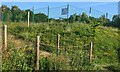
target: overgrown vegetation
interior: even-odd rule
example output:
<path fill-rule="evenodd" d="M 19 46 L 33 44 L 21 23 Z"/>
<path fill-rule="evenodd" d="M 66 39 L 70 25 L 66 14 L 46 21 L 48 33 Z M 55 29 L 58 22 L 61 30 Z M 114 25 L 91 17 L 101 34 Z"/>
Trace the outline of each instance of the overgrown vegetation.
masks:
<path fill-rule="evenodd" d="M 2 5 L 1 8 L 3 19 L 2 18 L 3 24 L 8 24 L 8 34 L 11 34 L 15 36 L 15 38 L 13 41 L 8 40 L 8 50 L 4 53 L 3 54 L 3 62 L 2 69 L 5 70 L 35 70 L 35 50 L 36 36 L 39 35 L 40 37 L 40 51 L 45 51 L 51 54 L 50 56 L 40 56 L 40 70 L 110 70 L 115 71 L 120 69 L 120 60 L 119 35 L 120 19 L 118 15 L 114 15 L 112 20 L 111 21 L 103 15 L 102 14 L 100 18 L 89 17 L 85 12 L 80 15 L 75 14 L 71 15 L 67 20 L 66 18 L 60 19 L 48 18 L 48 16 L 42 13 L 35 14 L 31 11 L 29 9 L 27 10 L 22 10 L 18 8 L 20 7 L 14 6 L 13 5 L 11 9 L 4 5 Z M 57 57 L 56 51 L 57 45 L 57 34 L 60 34 L 60 53 Z M 91 64 L 89 60 L 90 48 L 90 42 L 93 42 L 93 51 L 92 62 Z M 30 22 L 34 23 L 30 23 L 30 27 L 28 28 L 26 23 L 27 19 L 27 12 L 30 11 Z M 19 43 L 16 45 L 17 42 L 14 42 L 15 39 L 23 42 L 24 44 L 25 45 L 20 45 Z M 16 47 L 18 45 L 20 48 Z M 48 22 L 49 19 L 49 24 Z"/>
<path fill-rule="evenodd" d="M 8 47 L 10 56 L 4 61 L 3 62 L 3 69 L 16 69 L 23 70 L 21 69 L 28 70 L 34 70 L 35 68 L 35 39 L 37 35 L 39 35 L 41 44 L 40 46 L 40 50 L 43 50 L 52 53 L 52 56 L 48 57 L 41 57 L 40 55 L 40 70 L 46 70 L 44 69 L 53 70 L 104 70 L 109 69 L 110 66 L 115 67 L 115 71 L 116 70 L 116 66 L 119 67 L 119 63 L 118 42 L 118 30 L 117 28 L 105 27 L 97 25 L 91 24 L 73 23 L 67 24 L 60 22 L 62 23 L 53 23 L 45 24 L 41 23 L 37 24 L 31 24 L 29 28 L 23 23 L 14 23 L 8 24 L 8 33 L 9 33 L 13 34 L 16 38 L 21 39 L 27 42 L 30 42 L 34 45 L 30 46 L 28 44 L 28 48 L 15 49 L 14 44 L 9 43 L 9 45 Z M 60 40 L 60 55 L 58 56 L 56 55 L 57 41 L 57 36 L 58 32 L 61 35 Z M 90 46 L 90 42 L 93 42 L 93 59 L 91 64 L 89 61 L 89 56 Z M 43 44 L 47 44 L 47 46 L 45 45 Z"/>

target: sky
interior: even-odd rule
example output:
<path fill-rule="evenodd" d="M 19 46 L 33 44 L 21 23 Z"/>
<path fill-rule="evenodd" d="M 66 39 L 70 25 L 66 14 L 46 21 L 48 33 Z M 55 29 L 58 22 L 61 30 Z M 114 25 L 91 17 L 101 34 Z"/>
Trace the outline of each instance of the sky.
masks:
<path fill-rule="evenodd" d="M 83 12 L 87 12 L 85 13 L 89 14 L 89 10 L 90 6 L 92 8 L 92 12 L 91 15 L 97 17 L 98 17 L 103 14 L 107 13 L 110 15 L 107 17 L 111 18 L 112 16 L 113 15 L 118 14 L 118 2 L 2 2 L 3 5 L 6 5 L 11 8 L 11 6 L 16 5 L 21 9 L 23 10 L 27 9 L 31 9 L 32 11 L 33 5 L 35 10 L 34 12 L 37 13 L 41 12 L 47 14 L 47 11 L 48 7 L 47 9 L 48 5 L 50 9 L 50 17 L 57 17 L 55 18 L 61 17 L 65 17 L 61 15 L 61 10 L 62 8 L 66 8 L 69 3 L 69 15 L 76 13 L 77 14 L 81 14 Z"/>
<path fill-rule="evenodd" d="M 2 2 L 118 2 L 120 0 L 0 0 Z"/>

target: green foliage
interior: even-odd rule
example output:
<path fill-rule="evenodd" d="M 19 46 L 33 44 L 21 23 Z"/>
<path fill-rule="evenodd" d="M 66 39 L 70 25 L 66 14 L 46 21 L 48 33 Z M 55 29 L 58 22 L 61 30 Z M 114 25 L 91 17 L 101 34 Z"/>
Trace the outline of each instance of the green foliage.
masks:
<path fill-rule="evenodd" d="M 72 22 L 79 21 L 79 19 L 77 15 L 75 14 L 74 14 L 70 16 L 69 21 Z"/>
<path fill-rule="evenodd" d="M 117 29 L 108 27 L 103 27 L 98 24 L 90 24 L 72 23 L 68 24 L 62 23 L 40 24 L 34 25 L 36 24 L 31 24 L 29 28 L 26 27 L 23 22 L 23 24 L 12 24 L 8 25 L 9 27 L 8 33 L 9 32 L 15 35 L 15 36 L 20 38 L 21 39 L 32 42 L 34 44 L 36 41 L 36 36 L 39 35 L 40 37 L 40 42 L 42 43 L 40 46 L 40 50 L 44 50 L 48 52 L 52 53 L 52 57 L 46 57 L 48 58 L 42 57 L 40 57 L 40 69 L 43 70 L 103 70 L 105 66 L 106 67 L 116 65 L 117 67 L 119 59 L 118 56 L 118 33 Z M 3 63 L 3 69 L 26 69 L 31 70 L 35 68 L 34 65 L 35 65 L 34 60 L 35 55 L 34 54 L 35 50 L 33 48 L 29 48 L 32 50 L 28 50 L 27 48 L 22 48 L 25 50 L 18 49 L 14 50 L 15 47 L 14 46 L 10 46 L 11 50 L 10 51 L 11 56 L 7 61 Z M 57 35 L 58 33 L 61 35 L 60 38 L 60 55 L 58 56 L 56 56 Z M 93 57 L 92 63 L 89 62 L 90 44 L 90 42 L 93 42 Z M 10 64 L 11 62 L 12 64 L 12 65 Z M 48 45 L 43 45 L 46 44 Z M 22 61 L 21 59 L 22 57 Z"/>
<path fill-rule="evenodd" d="M 3 64 L 2 69 L 5 70 L 34 70 L 34 63 L 35 59 L 34 61 L 35 57 L 35 52 L 33 48 L 22 48 L 18 49 L 20 48 L 15 48 L 14 44 L 10 43 L 8 47 L 9 47 L 9 58 L 7 60 L 3 61 Z"/>
<path fill-rule="evenodd" d="M 90 23 L 90 21 L 88 16 L 84 11 L 81 16 L 81 20 L 79 21 L 83 22 Z"/>
<path fill-rule="evenodd" d="M 47 22 L 48 17 L 44 14 L 42 13 L 37 13 L 39 14 L 35 14 L 35 22 Z"/>
<path fill-rule="evenodd" d="M 2 5 L 0 9 L 2 11 L 3 19 L 4 23 L 6 21 L 10 21 L 11 13 L 10 15 L 11 11 L 10 13 L 10 8 L 5 5 Z"/>
<path fill-rule="evenodd" d="M 12 6 L 11 12 L 12 14 L 11 20 L 14 22 L 20 22 L 21 18 L 21 10 L 16 6 Z"/>
<path fill-rule="evenodd" d="M 113 26 L 118 27 L 120 28 L 120 15 L 114 15 L 112 20 L 114 24 Z"/>

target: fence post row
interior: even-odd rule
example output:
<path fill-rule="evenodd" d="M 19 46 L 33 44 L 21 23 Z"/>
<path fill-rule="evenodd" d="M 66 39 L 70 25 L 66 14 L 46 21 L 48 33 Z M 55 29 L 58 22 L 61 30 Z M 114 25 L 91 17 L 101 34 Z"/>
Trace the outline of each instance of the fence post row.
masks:
<path fill-rule="evenodd" d="M 57 37 L 57 56 L 60 52 L 60 34 L 58 34 Z"/>
<path fill-rule="evenodd" d="M 90 63 L 92 63 L 92 53 L 93 43 L 91 41 L 90 46 L 91 44 L 90 49 Z"/>
<path fill-rule="evenodd" d="M 36 70 L 39 70 L 39 53 L 40 41 L 39 42 L 40 38 L 41 37 L 37 36 L 36 41 Z"/>

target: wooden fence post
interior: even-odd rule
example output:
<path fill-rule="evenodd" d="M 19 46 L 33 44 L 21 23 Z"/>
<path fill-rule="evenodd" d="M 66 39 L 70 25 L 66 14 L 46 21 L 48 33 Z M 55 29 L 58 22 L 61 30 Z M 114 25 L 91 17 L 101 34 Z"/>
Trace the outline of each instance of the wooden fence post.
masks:
<path fill-rule="evenodd" d="M 2 56 L 2 40 L 0 40 L 0 72 L 2 72 L 2 58 L 3 56 Z M 0 39 L 2 39 L 0 34 Z M 0 33 L 1 34 L 1 33 Z"/>
<path fill-rule="evenodd" d="M 37 35 L 36 42 L 36 70 L 39 70 L 39 53 L 40 41 L 39 42 L 40 37 L 38 36 Z"/>
<path fill-rule="evenodd" d="M 6 51 L 7 47 L 7 25 L 4 25 L 4 48 Z"/>
<path fill-rule="evenodd" d="M 29 28 L 29 23 L 30 13 L 28 10 L 28 26 Z"/>
<path fill-rule="evenodd" d="M 92 63 L 92 53 L 93 43 L 91 41 L 90 46 L 91 44 L 90 49 L 90 63 Z"/>
<path fill-rule="evenodd" d="M 58 34 L 57 37 L 57 56 L 59 54 L 60 50 L 60 34 Z"/>

